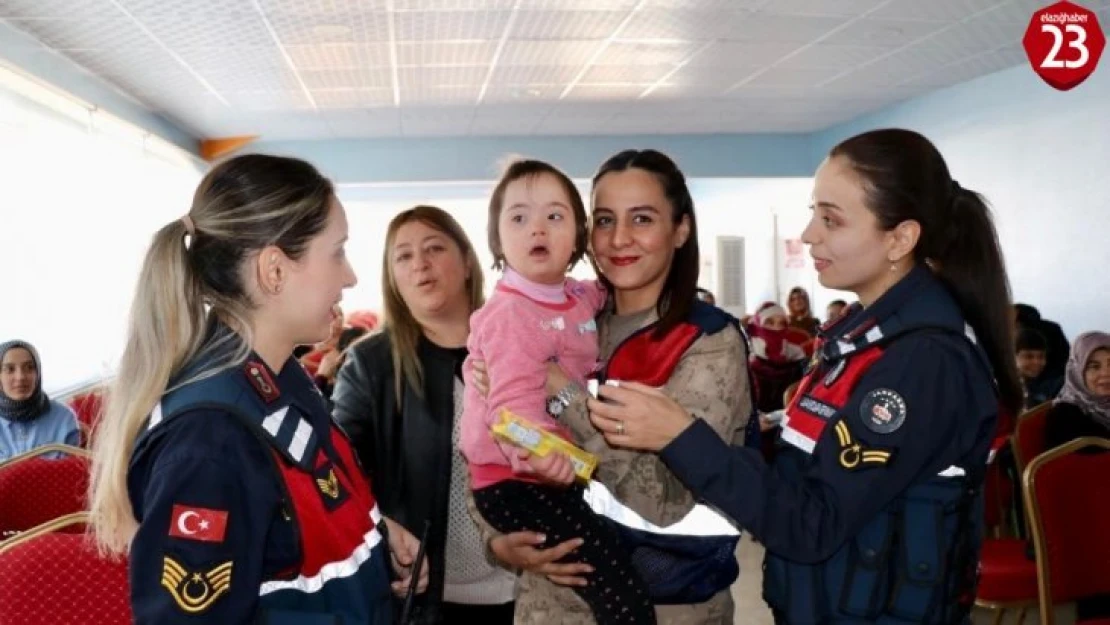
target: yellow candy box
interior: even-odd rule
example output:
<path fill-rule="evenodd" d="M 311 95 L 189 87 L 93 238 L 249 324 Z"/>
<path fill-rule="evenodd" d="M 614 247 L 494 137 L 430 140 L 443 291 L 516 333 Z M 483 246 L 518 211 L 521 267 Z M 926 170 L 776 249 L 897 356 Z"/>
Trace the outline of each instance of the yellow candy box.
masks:
<path fill-rule="evenodd" d="M 521 447 L 538 456 L 543 457 L 553 452 L 559 452 L 565 454 L 571 462 L 577 477 L 584 481 L 588 481 L 597 465 L 597 456 L 585 451 L 562 438 L 539 427 L 532 422 L 505 409 L 501 409 L 497 423 L 492 426 L 491 431 L 494 436 L 508 443 Z"/>

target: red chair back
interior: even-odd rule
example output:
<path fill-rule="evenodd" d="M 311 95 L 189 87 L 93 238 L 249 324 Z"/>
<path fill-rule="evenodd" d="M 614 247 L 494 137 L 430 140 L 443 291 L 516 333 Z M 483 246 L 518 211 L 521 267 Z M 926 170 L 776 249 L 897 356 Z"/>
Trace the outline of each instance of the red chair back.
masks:
<path fill-rule="evenodd" d="M 1027 411 L 1018 418 L 1013 437 L 1013 449 L 1019 472 L 1024 472 L 1025 469 L 1034 458 L 1046 450 L 1046 427 L 1048 415 L 1052 406 L 1051 402 L 1046 402 Z"/>
<path fill-rule="evenodd" d="M 69 402 L 69 406 L 75 413 L 82 435 L 82 446 L 87 447 L 92 438 L 92 434 L 98 424 L 103 412 L 104 404 L 103 392 L 96 390 L 73 397 Z"/>
<path fill-rule="evenodd" d="M 73 513 L 87 510 L 87 491 L 89 483 L 90 459 L 88 451 L 64 445 L 47 445 L 11 459 L 0 466 L 0 539 L 28 530 L 56 518 Z"/>
<path fill-rule="evenodd" d="M 1110 516 L 1110 440 L 1099 438 L 1081 438 L 1041 454 L 1030 463 L 1023 476 L 1025 502 L 1036 554 L 1042 623 L 1052 625 L 1052 604 L 1073 601 L 1077 598 L 1110 593 L 1110 533 L 1106 532 L 1106 523 Z M 1085 448 L 1094 448 L 1095 453 L 1084 453 Z"/>
<path fill-rule="evenodd" d="M 126 625 L 133 622 L 129 598 L 128 567 L 127 558 L 105 559 L 100 557 L 88 536 L 82 533 L 59 533 L 55 523 L 31 531 L 0 547 L 0 625 Z M 83 525 L 88 518 L 77 518 L 69 522 Z"/>

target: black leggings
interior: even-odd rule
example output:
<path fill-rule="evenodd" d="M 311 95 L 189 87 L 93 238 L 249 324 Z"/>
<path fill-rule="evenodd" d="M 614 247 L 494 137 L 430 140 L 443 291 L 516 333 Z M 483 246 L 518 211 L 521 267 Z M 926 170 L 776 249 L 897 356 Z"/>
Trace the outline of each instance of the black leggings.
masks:
<path fill-rule="evenodd" d="M 564 488 L 511 480 L 473 491 L 476 507 L 486 521 L 499 532 L 538 531 L 546 535 L 545 549 L 571 539 L 582 538 L 583 544 L 559 562 L 585 562 L 595 570 L 587 576 L 588 585 L 572 589 L 589 605 L 598 625 L 632 624 L 637 625 L 651 625 L 656 622 L 655 611 L 644 582 L 634 569 L 628 552 L 621 548 L 619 536 L 611 525 L 591 509 L 583 498 L 583 487 L 577 484 Z"/>

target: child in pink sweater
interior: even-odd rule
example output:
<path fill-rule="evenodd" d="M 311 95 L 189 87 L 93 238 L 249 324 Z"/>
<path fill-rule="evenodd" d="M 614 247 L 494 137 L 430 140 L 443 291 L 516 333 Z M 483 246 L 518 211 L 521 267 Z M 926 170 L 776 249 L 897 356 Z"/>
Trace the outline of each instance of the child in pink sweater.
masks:
<path fill-rule="evenodd" d="M 614 527 L 594 513 L 584 498 L 582 485 L 567 482 L 551 470 L 551 459 L 521 458 L 521 449 L 495 439 L 489 430 L 505 408 L 574 444 L 573 435 L 548 412 L 545 385 L 548 362 L 555 361 L 581 387 L 597 365 L 598 345 L 595 318 L 605 300 L 605 291 L 597 282 L 577 282 L 565 274 L 586 253 L 586 212 L 580 195 L 569 178 L 550 164 L 528 159 L 511 164 L 492 194 L 489 215 L 489 240 L 496 267 L 505 271 L 488 303 L 472 315 L 467 358 L 485 361 L 491 386 L 485 398 L 473 388 L 469 362 L 463 366 L 466 387 L 459 445 L 467 460 L 476 508 L 490 526 L 505 534 L 525 530 L 543 532 L 549 546 L 578 537 L 586 541 L 570 557 L 593 566 L 589 586 L 573 588 L 590 606 L 598 624 L 655 624 L 655 612 L 643 580 L 637 575 Z"/>

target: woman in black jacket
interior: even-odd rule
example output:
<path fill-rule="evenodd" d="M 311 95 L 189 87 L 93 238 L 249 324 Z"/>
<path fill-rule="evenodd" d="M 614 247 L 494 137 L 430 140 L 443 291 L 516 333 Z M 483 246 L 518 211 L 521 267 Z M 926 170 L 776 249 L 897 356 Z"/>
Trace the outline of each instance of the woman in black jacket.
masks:
<path fill-rule="evenodd" d="M 396 216 L 388 226 L 383 262 L 383 291 L 385 322 L 382 331 L 351 346 L 332 392 L 335 418 L 350 436 L 366 472 L 373 476 L 374 492 L 383 513 L 421 537 L 427 529 L 426 548 L 429 583 L 428 591 L 417 599 L 415 622 L 425 624 L 480 622 L 495 625 L 512 623 L 516 575 L 491 563 L 479 533 L 466 508 L 467 472 L 457 448 L 458 424 L 462 406 L 461 366 L 465 358 L 470 314 L 483 303 L 483 277 L 473 247 L 460 226 L 448 213 L 435 207 L 417 206 Z"/>

